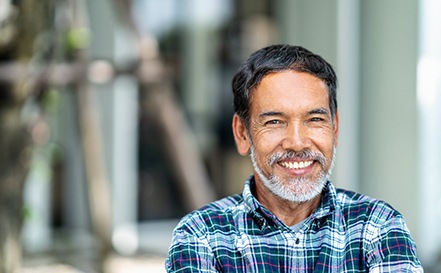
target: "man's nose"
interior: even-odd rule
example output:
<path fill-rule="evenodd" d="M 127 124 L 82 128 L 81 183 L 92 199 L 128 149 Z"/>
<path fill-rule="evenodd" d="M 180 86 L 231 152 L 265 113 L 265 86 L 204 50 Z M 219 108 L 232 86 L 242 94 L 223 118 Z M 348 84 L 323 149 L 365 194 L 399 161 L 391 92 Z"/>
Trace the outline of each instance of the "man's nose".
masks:
<path fill-rule="evenodd" d="M 290 149 L 296 151 L 300 151 L 310 147 L 311 142 L 309 137 L 308 130 L 306 126 L 300 122 L 295 122 L 297 123 L 290 123 L 287 127 L 285 135 L 282 144 L 282 148 L 286 150 Z"/>

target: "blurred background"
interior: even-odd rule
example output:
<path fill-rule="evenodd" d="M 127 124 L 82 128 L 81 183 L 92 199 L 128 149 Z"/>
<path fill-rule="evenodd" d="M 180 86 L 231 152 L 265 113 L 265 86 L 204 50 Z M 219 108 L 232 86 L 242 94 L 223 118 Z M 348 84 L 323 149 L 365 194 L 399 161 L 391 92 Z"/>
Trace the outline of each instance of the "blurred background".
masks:
<path fill-rule="evenodd" d="M 0 272 L 75 272 L 164 272 L 163 265 L 173 228 L 184 214 L 210 201 L 242 191 L 243 183 L 252 171 L 249 159 L 236 153 L 230 127 L 232 115 L 231 79 L 239 65 L 251 52 L 269 44 L 286 43 L 301 45 L 324 57 L 333 65 L 339 76 L 340 139 L 333 179 L 335 185 L 385 200 L 403 214 L 415 240 L 426 272 L 440 272 L 441 248 L 441 107 L 441 2 L 433 0 L 52 0 L 0 0 Z"/>

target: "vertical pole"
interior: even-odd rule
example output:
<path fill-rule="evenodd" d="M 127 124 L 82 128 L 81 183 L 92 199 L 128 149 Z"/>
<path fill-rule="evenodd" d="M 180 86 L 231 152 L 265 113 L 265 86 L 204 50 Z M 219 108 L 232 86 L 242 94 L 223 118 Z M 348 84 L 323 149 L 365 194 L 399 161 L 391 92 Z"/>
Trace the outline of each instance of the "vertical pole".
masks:
<path fill-rule="evenodd" d="M 336 68 L 339 79 L 338 94 L 338 106 L 340 117 L 339 143 L 343 143 L 337 148 L 337 162 L 334 173 L 334 181 L 336 186 L 357 191 L 359 190 L 359 160 L 360 156 L 359 129 L 360 117 L 359 113 L 360 105 L 359 101 L 360 49 L 360 5 L 359 0 L 338 0 L 337 11 L 337 59 Z"/>

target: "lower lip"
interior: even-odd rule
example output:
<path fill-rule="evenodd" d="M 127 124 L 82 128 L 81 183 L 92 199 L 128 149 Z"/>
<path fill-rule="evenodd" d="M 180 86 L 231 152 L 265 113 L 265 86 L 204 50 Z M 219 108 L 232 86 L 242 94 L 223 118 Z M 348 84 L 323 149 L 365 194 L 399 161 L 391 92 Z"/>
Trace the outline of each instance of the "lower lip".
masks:
<path fill-rule="evenodd" d="M 278 164 L 277 165 L 285 172 L 286 172 L 291 175 L 299 176 L 303 176 L 311 173 L 313 169 L 317 162 L 315 160 L 312 164 L 304 168 L 294 169 L 289 169 L 282 166 Z"/>

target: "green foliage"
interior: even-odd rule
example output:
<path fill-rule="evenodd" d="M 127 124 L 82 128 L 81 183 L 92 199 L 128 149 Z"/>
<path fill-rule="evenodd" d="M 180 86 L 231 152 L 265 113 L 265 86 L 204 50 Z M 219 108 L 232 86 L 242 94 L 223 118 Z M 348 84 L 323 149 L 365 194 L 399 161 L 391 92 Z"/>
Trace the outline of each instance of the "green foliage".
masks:
<path fill-rule="evenodd" d="M 30 221 L 33 217 L 33 212 L 32 208 L 28 205 L 23 205 L 22 210 L 22 214 L 24 221 Z"/>
<path fill-rule="evenodd" d="M 50 88 L 50 89 L 45 92 L 44 92 L 41 103 L 44 110 L 50 113 L 54 113 L 58 111 L 60 104 L 60 91 L 54 88 Z"/>
<path fill-rule="evenodd" d="M 71 52 L 87 48 L 89 46 L 90 38 L 90 33 L 89 29 L 85 28 L 76 28 L 69 30 L 66 34 L 64 43 L 67 51 Z"/>

